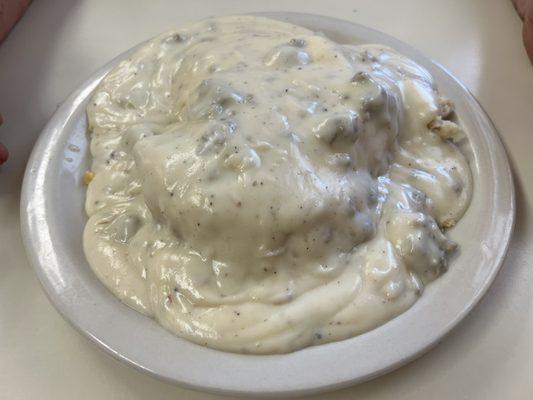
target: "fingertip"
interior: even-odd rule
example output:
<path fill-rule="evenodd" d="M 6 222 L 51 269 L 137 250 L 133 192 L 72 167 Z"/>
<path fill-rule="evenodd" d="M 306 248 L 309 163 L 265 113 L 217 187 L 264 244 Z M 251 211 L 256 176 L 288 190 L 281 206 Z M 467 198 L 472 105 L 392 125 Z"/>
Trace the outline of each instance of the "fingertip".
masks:
<path fill-rule="evenodd" d="M 4 145 L 0 143 L 0 165 L 4 164 L 8 159 L 9 157 L 9 153 L 7 149 Z"/>

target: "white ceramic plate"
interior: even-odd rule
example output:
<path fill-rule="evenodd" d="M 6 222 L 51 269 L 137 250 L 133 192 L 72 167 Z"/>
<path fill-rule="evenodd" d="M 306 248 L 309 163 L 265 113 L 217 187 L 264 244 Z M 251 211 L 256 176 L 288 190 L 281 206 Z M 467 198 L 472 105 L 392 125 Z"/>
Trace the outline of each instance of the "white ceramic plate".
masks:
<path fill-rule="evenodd" d="M 29 161 L 23 185 L 21 208 L 22 233 L 30 261 L 50 299 L 59 311 L 73 326 L 114 357 L 158 377 L 189 387 L 221 393 L 260 395 L 301 394 L 342 387 L 378 376 L 415 358 L 435 344 L 465 317 L 486 291 L 497 273 L 509 243 L 514 217 L 514 193 L 511 173 L 504 149 L 490 120 L 470 93 L 443 68 L 407 45 L 389 36 L 355 24 L 321 16 L 290 13 L 270 13 L 265 15 L 317 30 L 342 43 L 379 43 L 389 45 L 424 66 L 434 77 L 441 91 L 455 102 L 458 115 L 467 133 L 470 144 L 469 156 L 475 185 L 472 203 L 465 216 L 450 234 L 461 245 L 461 253 L 452 261 L 449 271 L 430 285 L 417 303 L 405 313 L 382 326 L 365 334 L 347 340 L 305 349 L 286 355 L 258 356 L 227 353 L 202 347 L 173 336 L 152 320 L 123 305 L 100 283 L 87 264 L 82 249 L 82 232 L 86 219 L 84 208 L 85 189 L 81 177 L 90 164 L 86 128 L 85 106 L 94 88 L 105 74 L 132 51 L 125 53 L 103 67 L 65 101 L 42 132 Z"/>

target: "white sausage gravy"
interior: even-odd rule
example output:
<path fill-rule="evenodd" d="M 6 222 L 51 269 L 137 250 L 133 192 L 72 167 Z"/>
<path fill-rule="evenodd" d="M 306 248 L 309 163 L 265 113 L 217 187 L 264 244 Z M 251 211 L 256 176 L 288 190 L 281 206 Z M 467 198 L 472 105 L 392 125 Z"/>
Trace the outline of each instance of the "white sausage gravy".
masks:
<path fill-rule="evenodd" d="M 442 233 L 462 217 L 471 199 L 472 181 L 468 163 L 454 143 L 464 137 L 460 126 L 451 120 L 453 105 L 439 95 L 431 76 L 423 68 L 389 48 L 378 45 L 342 45 L 301 27 L 260 17 L 238 16 L 205 20 L 155 38 L 118 65 L 100 82 L 87 109 L 94 178 L 87 187 L 86 210 L 89 217 L 83 236 L 86 258 L 99 279 L 125 304 L 153 318 L 176 335 L 212 348 L 242 353 L 281 353 L 351 337 L 374 328 L 407 310 L 422 293 L 423 287 L 447 269 L 447 259 L 457 246 Z"/>

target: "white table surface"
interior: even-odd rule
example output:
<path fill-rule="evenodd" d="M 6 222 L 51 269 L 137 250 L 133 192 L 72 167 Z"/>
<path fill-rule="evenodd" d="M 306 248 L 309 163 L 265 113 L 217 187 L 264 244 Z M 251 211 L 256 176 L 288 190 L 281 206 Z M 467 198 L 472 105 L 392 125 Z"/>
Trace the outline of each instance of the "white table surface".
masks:
<path fill-rule="evenodd" d="M 116 55 L 142 40 L 188 21 L 212 15 L 261 11 L 296 11 L 321 14 L 355 21 L 390 34 L 416 47 L 445 66 L 473 92 L 494 121 L 508 150 L 514 170 L 517 193 L 517 224 L 506 261 L 488 294 L 466 319 L 438 346 L 416 361 L 392 373 L 359 386 L 315 397 L 322 399 L 533 399 L 533 236 L 532 219 L 533 183 L 533 67 L 527 59 L 521 43 L 521 24 L 510 2 L 505 0 L 448 1 L 436 0 L 350 0 L 178 1 L 40 0 L 34 2 L 23 19 L 0 48 L 0 110 L 6 122 L 0 129 L 0 138 L 11 150 L 11 159 L 0 171 L 0 399 L 214 399 L 218 396 L 184 390 L 142 374 L 106 356 L 67 324 L 49 303 L 26 259 L 20 236 L 18 212 L 20 185 L 27 158 L 40 131 L 59 103 L 97 68 Z"/>

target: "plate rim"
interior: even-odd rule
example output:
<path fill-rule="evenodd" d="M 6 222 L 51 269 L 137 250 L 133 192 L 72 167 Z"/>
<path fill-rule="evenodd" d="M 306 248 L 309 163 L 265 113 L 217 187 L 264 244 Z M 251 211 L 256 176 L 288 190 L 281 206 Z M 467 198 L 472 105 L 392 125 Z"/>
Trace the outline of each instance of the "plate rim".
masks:
<path fill-rule="evenodd" d="M 319 19 L 332 21 L 340 26 L 352 25 L 377 37 L 385 39 L 393 47 L 411 58 L 415 55 L 415 61 L 423 60 L 443 72 L 446 77 L 459 87 L 468 100 L 480 110 L 480 116 L 491 129 L 490 134 L 484 136 L 490 138 L 503 155 L 500 160 L 503 170 L 498 173 L 508 179 L 509 187 L 508 218 L 503 235 L 505 244 L 498 249 L 495 265 L 482 287 L 456 317 L 447 324 L 446 329 L 426 345 L 422 346 L 415 352 L 393 364 L 381 368 L 365 375 L 339 381 L 309 385 L 304 388 L 294 387 L 269 391 L 237 388 L 231 384 L 224 387 L 215 385 L 195 384 L 158 373 L 110 347 L 101 339 L 90 332 L 71 316 L 65 305 L 54 290 L 49 277 L 40 263 L 37 249 L 32 238 L 32 206 L 33 189 L 43 166 L 43 156 L 46 152 L 46 146 L 55 133 L 57 136 L 78 107 L 80 99 L 89 95 L 107 72 L 120 61 L 145 43 L 141 43 L 122 53 L 97 70 L 64 101 L 45 126 L 36 142 L 29 158 L 23 180 L 20 204 L 21 235 L 28 258 L 48 298 L 65 320 L 79 332 L 88 338 L 108 354 L 125 363 L 164 381 L 176 383 L 188 389 L 203 390 L 218 394 L 275 396 L 284 395 L 301 395 L 341 388 L 377 377 L 410 362 L 430 349 L 451 332 L 470 312 L 479 302 L 487 292 L 501 268 L 511 240 L 514 227 L 516 211 L 514 181 L 506 149 L 496 128 L 490 118 L 481 105 L 469 90 L 442 65 L 424 55 L 418 50 L 406 43 L 386 34 L 354 22 L 326 16 L 305 13 L 289 12 L 262 12 L 247 14 L 268 17 L 290 22 L 296 19 Z"/>

